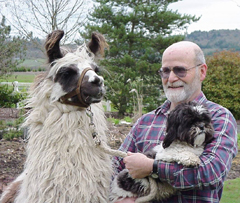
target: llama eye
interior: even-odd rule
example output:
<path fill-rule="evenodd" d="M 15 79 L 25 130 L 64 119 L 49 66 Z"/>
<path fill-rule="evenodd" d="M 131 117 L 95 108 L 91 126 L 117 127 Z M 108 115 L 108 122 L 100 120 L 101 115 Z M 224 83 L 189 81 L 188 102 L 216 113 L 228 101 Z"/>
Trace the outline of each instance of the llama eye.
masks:
<path fill-rule="evenodd" d="M 76 75 L 77 75 L 77 71 L 76 66 L 75 68 L 73 64 L 72 66 L 68 67 L 62 67 L 58 72 L 54 80 L 54 82 L 60 81 L 58 82 L 63 81 L 70 80 L 70 78 L 71 78 Z"/>
<path fill-rule="evenodd" d="M 99 65 L 98 67 L 96 64 L 90 64 L 91 68 L 96 72 L 94 73 L 99 73 L 100 71 Z"/>

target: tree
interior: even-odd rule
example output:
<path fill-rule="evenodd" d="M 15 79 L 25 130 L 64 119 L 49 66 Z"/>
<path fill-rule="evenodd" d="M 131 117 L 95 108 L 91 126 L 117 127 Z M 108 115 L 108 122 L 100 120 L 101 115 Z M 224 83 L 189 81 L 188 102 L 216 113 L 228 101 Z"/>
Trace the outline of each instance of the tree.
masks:
<path fill-rule="evenodd" d="M 240 52 L 224 51 L 221 52 L 217 52 L 212 56 L 207 59 L 208 69 L 208 73 L 206 78 L 203 83 L 203 91 L 208 99 L 221 105 L 227 108 L 232 112 L 236 119 L 240 119 L 240 96 L 239 98 L 240 92 Z"/>
<path fill-rule="evenodd" d="M 133 102 L 131 92 L 131 86 L 128 79 L 134 82 L 138 76 L 143 80 L 143 92 L 142 90 L 143 103 L 147 110 L 151 110 L 159 106 L 161 81 L 160 77 L 157 73 L 161 66 L 161 56 L 164 49 L 171 44 L 184 39 L 183 35 L 174 35 L 173 32 L 185 29 L 187 25 L 198 20 L 195 16 L 187 15 L 181 15 L 176 11 L 168 10 L 169 3 L 177 2 L 177 0 L 155 0 L 151 1 L 147 0 L 95 0 L 98 4 L 95 5 L 94 10 L 89 16 L 90 23 L 87 24 L 85 33 L 82 33 L 83 36 L 88 36 L 92 31 L 97 30 L 105 35 L 110 46 L 110 50 L 106 55 L 106 59 L 101 62 L 106 68 L 109 74 L 105 74 L 105 79 L 108 89 L 107 94 L 107 98 L 112 101 L 113 105 L 119 112 L 119 114 L 123 114 L 127 111 L 132 111 Z"/>
<path fill-rule="evenodd" d="M 13 71 L 22 60 L 25 52 L 24 45 L 24 40 L 19 37 L 11 37 L 10 32 L 11 34 L 11 27 L 6 25 L 5 23 L 7 18 L 3 17 L 2 18 L 0 26 L 0 77 L 7 76 Z"/>
<path fill-rule="evenodd" d="M 43 0 L 9 0 L 5 10 L 6 11 L 11 13 L 11 18 L 10 22 L 12 27 L 18 31 L 21 35 L 34 42 L 38 48 L 43 49 L 39 43 L 36 39 L 37 36 L 43 39 L 50 33 L 54 30 L 59 29 L 66 31 L 62 43 L 63 43 L 74 38 L 80 28 L 84 22 L 86 13 L 84 5 L 84 0 Z"/>

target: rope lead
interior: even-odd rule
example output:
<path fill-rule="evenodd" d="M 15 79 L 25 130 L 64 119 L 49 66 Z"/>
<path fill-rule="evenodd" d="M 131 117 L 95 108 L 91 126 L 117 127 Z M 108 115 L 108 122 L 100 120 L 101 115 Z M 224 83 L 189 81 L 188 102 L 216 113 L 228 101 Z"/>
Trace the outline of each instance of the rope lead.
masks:
<path fill-rule="evenodd" d="M 96 129 L 94 122 L 93 121 L 93 113 L 91 110 L 91 106 L 86 109 L 86 113 L 87 115 L 90 119 L 90 121 L 89 125 L 92 132 L 92 135 L 95 145 L 104 152 L 108 154 L 113 156 L 117 156 L 123 158 L 127 156 L 127 153 L 119 150 L 115 150 L 110 148 L 105 142 L 102 142 L 98 136 L 98 132 L 97 134 Z M 149 194 L 146 196 L 140 197 L 136 199 L 136 203 L 142 203 L 147 202 L 151 200 L 156 196 L 157 192 L 157 184 L 155 180 L 151 177 L 148 177 L 149 181 L 149 185 L 150 189 Z"/>

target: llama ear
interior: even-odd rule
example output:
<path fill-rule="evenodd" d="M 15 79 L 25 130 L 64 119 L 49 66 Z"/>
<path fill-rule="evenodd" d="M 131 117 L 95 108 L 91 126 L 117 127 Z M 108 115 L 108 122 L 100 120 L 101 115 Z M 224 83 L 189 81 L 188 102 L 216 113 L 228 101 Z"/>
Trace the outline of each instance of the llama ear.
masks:
<path fill-rule="evenodd" d="M 91 52 L 95 54 L 96 55 L 101 54 L 99 55 L 104 56 L 104 49 L 109 47 L 105 40 L 104 36 L 101 34 L 97 32 L 93 32 L 91 37 L 91 41 L 87 45 Z"/>
<path fill-rule="evenodd" d="M 45 48 L 48 58 L 48 62 L 50 63 L 54 61 L 55 59 L 62 58 L 63 56 L 60 49 L 60 41 L 64 35 L 64 31 L 60 30 L 56 30 L 54 31 L 48 35 L 45 44 Z"/>

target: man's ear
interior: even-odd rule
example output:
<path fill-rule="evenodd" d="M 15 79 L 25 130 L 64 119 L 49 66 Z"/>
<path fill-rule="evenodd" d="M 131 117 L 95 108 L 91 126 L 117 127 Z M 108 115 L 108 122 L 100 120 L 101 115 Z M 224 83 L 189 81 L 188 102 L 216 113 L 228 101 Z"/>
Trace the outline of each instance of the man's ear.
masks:
<path fill-rule="evenodd" d="M 202 64 L 200 67 L 200 79 L 201 83 L 205 78 L 207 73 L 207 71 L 208 68 L 206 64 Z"/>

